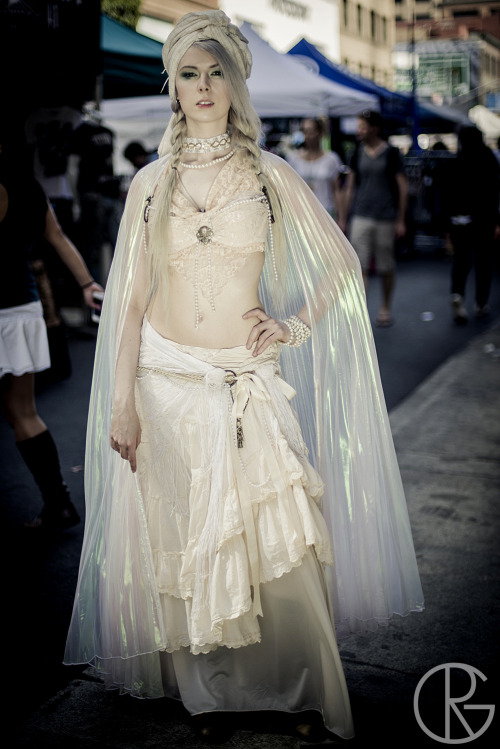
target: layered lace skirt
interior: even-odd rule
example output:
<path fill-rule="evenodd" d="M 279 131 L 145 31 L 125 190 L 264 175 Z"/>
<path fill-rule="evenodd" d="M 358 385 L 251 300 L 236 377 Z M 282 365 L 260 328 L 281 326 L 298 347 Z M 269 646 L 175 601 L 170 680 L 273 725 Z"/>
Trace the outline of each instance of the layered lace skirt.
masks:
<path fill-rule="evenodd" d="M 115 665 L 110 680 L 141 696 L 159 696 L 159 692 L 181 699 L 191 714 L 214 710 L 320 710 L 328 728 L 346 738 L 353 734 L 348 695 L 337 648 L 323 565 L 333 563 L 330 542 L 320 506 L 324 483 L 308 461 L 298 423 L 289 403 L 295 392 L 281 379 L 278 360 L 281 345 L 274 344 L 256 358 L 243 346 L 216 350 L 180 345 L 160 337 L 145 318 L 142 333 L 136 389 L 137 405 L 142 430 L 137 475 L 144 505 L 167 642 L 165 651 L 127 659 Z M 140 684 L 156 682 L 157 694 L 141 694 Z"/>

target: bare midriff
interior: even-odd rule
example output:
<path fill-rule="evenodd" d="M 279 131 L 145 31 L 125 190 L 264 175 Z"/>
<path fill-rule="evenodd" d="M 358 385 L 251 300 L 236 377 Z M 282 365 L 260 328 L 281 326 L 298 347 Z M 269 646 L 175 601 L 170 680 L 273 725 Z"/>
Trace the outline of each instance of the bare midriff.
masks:
<path fill-rule="evenodd" d="M 258 285 L 265 258 L 264 252 L 252 252 L 246 256 L 242 266 L 214 297 L 214 309 L 211 308 L 210 300 L 203 294 L 198 294 L 199 321 L 198 328 L 195 327 L 195 306 L 193 285 L 191 281 L 184 278 L 173 268 L 169 268 L 169 287 L 166 301 L 158 293 L 153 300 L 147 314 L 150 323 L 160 335 L 181 344 L 209 348 L 228 348 L 246 344 L 253 326 L 260 321 L 255 317 L 243 319 L 245 313 L 257 307 L 263 308 L 258 296 Z M 216 264 L 213 269 L 214 276 L 217 272 Z"/>

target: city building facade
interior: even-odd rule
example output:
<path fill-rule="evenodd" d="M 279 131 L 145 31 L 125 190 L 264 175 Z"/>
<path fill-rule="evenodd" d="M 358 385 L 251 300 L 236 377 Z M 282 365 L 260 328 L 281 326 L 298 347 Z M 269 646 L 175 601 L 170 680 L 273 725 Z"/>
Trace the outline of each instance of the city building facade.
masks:
<path fill-rule="evenodd" d="M 408 28 L 412 30 L 416 40 L 436 37 L 443 38 L 459 37 L 472 33 L 482 33 L 500 37 L 500 1 L 496 0 L 472 2 L 465 2 L 458 0 L 395 0 L 396 41 L 406 41 L 408 34 Z"/>
<path fill-rule="evenodd" d="M 218 0 L 142 0 L 140 8 L 140 18 L 136 29 L 138 32 L 162 42 L 165 41 L 176 22 L 184 15 L 190 12 L 209 10 L 216 10 L 219 6 Z"/>
<path fill-rule="evenodd" d="M 247 21 L 256 32 L 276 50 L 285 53 L 301 39 L 305 38 L 319 49 L 330 60 L 343 63 L 351 70 L 390 88 L 393 84 L 391 52 L 395 41 L 395 11 L 394 0 L 291 0 L 207 0 L 203 2 L 188 0 L 144 0 L 141 4 L 141 17 L 136 30 L 163 42 L 179 18 L 187 12 L 209 9 L 222 9 L 238 26 Z"/>
<path fill-rule="evenodd" d="M 340 0 L 339 6 L 340 24 L 340 61 L 351 70 L 384 86 L 392 88 L 393 82 L 391 54 L 395 40 L 395 9 L 394 0 Z"/>
<path fill-rule="evenodd" d="M 256 32 L 275 49 L 281 52 L 286 52 L 302 38 L 305 37 L 331 59 L 338 61 L 340 57 L 339 46 L 339 0 L 253 0 L 249 2 L 242 0 L 206 0 L 202 2 L 187 0 L 144 0 L 141 4 L 141 17 L 136 30 L 160 41 L 164 41 L 179 18 L 189 12 L 210 9 L 222 9 L 238 27 L 244 22 L 250 23 Z"/>
<path fill-rule="evenodd" d="M 395 89 L 411 91 L 413 78 L 413 66 L 415 70 L 417 95 L 423 98 L 428 98 L 438 103 L 452 104 L 466 110 L 478 104 L 484 104 L 498 110 L 500 95 L 500 4 L 498 0 L 487 2 L 465 2 L 458 0 L 395 0 L 396 14 L 396 43 L 393 55 L 395 75 Z"/>
<path fill-rule="evenodd" d="M 339 26 L 339 0 L 252 0 L 252 2 L 243 2 L 239 0 L 219 0 L 219 6 L 238 26 L 245 21 L 251 24 L 255 31 L 275 49 L 280 52 L 285 53 L 299 41 L 304 38 L 316 46 L 329 60 L 340 61 Z"/>

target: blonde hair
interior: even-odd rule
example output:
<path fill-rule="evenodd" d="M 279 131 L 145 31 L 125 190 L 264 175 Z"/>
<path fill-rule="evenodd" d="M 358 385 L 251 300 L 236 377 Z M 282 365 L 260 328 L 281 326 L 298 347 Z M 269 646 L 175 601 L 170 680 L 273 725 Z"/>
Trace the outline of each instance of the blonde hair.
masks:
<path fill-rule="evenodd" d="M 255 173 L 269 200 L 274 220 L 272 227 L 274 248 L 278 278 L 273 280 L 273 297 L 278 298 L 283 287 L 278 286 L 278 279 L 285 276 L 285 248 L 281 209 L 277 195 L 271 183 L 261 169 L 261 149 L 258 144 L 261 138 L 261 122 L 251 103 L 247 85 L 238 67 L 223 46 L 215 40 L 202 40 L 193 44 L 212 55 L 219 64 L 228 90 L 231 103 L 228 115 L 228 128 L 231 134 L 232 147 L 243 149 L 250 169 Z M 182 151 L 182 140 L 187 134 L 186 118 L 181 108 L 177 108 L 170 120 L 159 150 L 161 155 L 170 154 L 171 158 L 164 178 L 158 185 L 153 201 L 155 210 L 151 212 L 152 216 L 150 238 L 148 249 L 148 300 L 150 301 L 159 288 L 165 295 L 168 287 L 167 260 L 168 247 L 165 247 L 172 197 L 177 181 L 177 173 L 176 168 L 180 160 Z"/>

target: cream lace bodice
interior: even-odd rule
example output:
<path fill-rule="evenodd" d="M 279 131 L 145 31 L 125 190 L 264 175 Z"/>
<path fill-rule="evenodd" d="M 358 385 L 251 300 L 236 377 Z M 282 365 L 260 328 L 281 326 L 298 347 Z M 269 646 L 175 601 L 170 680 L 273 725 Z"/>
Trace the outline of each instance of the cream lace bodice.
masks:
<path fill-rule="evenodd" d="M 168 233 L 168 265 L 195 287 L 195 293 L 199 293 L 214 306 L 214 299 L 229 281 L 244 265 L 250 253 L 265 251 L 268 228 L 268 213 L 267 200 L 262 192 L 256 175 L 250 171 L 241 153 L 237 152 L 219 171 L 208 193 L 205 212 L 196 211 L 192 203 L 179 186 L 173 193 Z"/>

